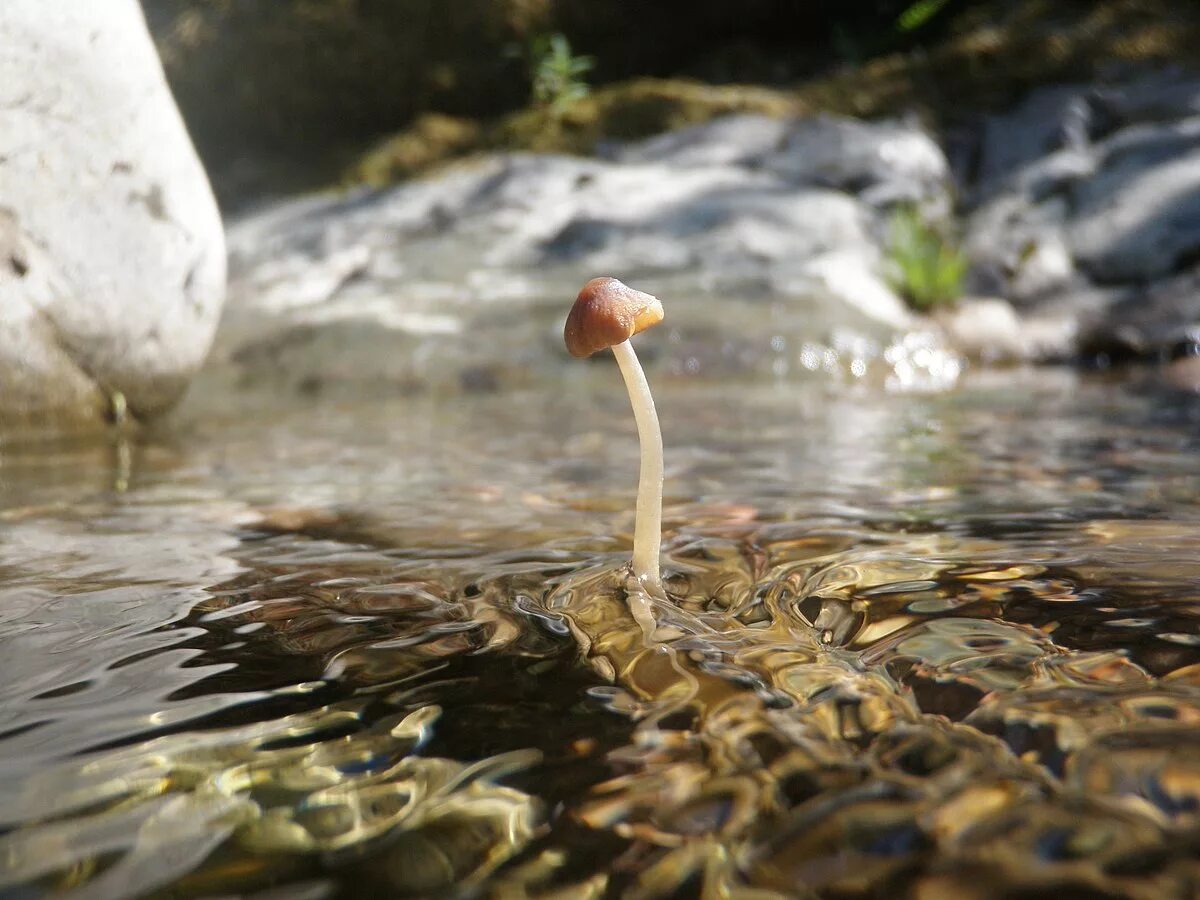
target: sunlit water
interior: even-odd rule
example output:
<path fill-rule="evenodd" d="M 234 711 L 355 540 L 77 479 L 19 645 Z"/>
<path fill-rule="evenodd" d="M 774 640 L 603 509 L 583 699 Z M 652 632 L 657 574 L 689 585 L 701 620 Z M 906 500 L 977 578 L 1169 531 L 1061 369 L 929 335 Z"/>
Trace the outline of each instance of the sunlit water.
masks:
<path fill-rule="evenodd" d="M 668 449 L 665 560 L 671 604 L 657 608 L 658 633 L 647 636 L 629 613 L 624 591 L 637 453 L 633 424 L 613 368 L 601 364 L 543 391 L 384 403 L 325 401 L 286 411 L 188 412 L 156 435 L 86 444 L 9 443 L 0 461 L 0 895 L 25 898 L 433 896 L 660 897 L 1190 897 L 1200 879 L 1200 397 L 1142 383 L 1047 372 L 978 376 L 952 392 L 916 393 L 795 381 L 711 384 L 663 375 L 655 381 Z"/>

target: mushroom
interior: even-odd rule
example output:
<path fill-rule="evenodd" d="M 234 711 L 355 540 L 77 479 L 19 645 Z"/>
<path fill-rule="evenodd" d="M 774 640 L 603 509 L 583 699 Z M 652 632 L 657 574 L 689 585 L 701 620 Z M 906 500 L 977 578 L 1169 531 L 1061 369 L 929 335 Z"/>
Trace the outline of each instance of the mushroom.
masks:
<path fill-rule="evenodd" d="M 662 595 L 660 568 L 661 520 L 663 472 L 663 444 L 656 410 L 644 372 L 629 340 L 632 336 L 660 323 L 665 315 L 657 297 L 632 289 L 613 277 L 598 277 L 587 282 L 578 295 L 566 321 L 564 338 L 567 349 L 575 358 L 585 358 L 605 348 L 611 348 L 624 378 L 638 428 L 641 452 L 640 474 L 636 510 L 632 567 L 633 574 L 646 590 L 657 595 Z"/>

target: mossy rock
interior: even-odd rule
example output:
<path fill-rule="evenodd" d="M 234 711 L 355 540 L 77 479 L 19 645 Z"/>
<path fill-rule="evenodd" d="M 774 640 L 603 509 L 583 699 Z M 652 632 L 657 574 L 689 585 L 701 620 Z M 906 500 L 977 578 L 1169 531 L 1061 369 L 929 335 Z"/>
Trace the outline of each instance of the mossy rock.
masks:
<path fill-rule="evenodd" d="M 486 150 L 512 150 L 589 155 L 605 140 L 634 140 L 696 124 L 733 113 L 755 113 L 778 117 L 795 115 L 804 109 L 791 93 L 766 88 L 742 86 L 714 86 L 687 80 L 638 79 L 597 89 L 561 115 L 546 107 L 535 107 L 511 114 L 487 128 L 468 120 L 432 115 L 420 117 L 408 128 L 376 145 L 346 170 L 343 182 L 380 186 L 419 174 L 451 159 Z"/>
<path fill-rule="evenodd" d="M 467 153 L 482 146 L 485 131 L 479 123 L 472 120 L 434 114 L 426 114 L 418 118 L 410 127 L 378 144 L 349 168 L 344 181 L 378 187 L 411 177 L 444 161 Z"/>
<path fill-rule="evenodd" d="M 719 116 L 735 113 L 756 113 L 773 116 L 793 115 L 801 110 L 796 99 L 787 92 L 758 87 L 738 86 L 715 86 L 687 80 L 638 79 L 597 89 L 560 116 L 549 109 L 535 108 L 509 116 L 492 133 L 493 146 L 549 152 L 590 153 L 605 139 L 634 140 L 704 122 Z"/>

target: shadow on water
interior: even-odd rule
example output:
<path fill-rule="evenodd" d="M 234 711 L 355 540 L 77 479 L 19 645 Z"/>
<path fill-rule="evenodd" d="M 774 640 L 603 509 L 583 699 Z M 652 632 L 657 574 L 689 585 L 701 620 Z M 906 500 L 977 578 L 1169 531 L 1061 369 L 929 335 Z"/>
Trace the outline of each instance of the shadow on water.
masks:
<path fill-rule="evenodd" d="M 1188 897 L 1200 886 L 1200 399 L 1145 386 L 1056 374 L 1004 375 L 936 395 L 814 385 L 666 383 L 659 399 L 668 445 L 665 576 L 672 602 L 656 607 L 657 632 L 648 638 L 630 614 L 624 590 L 636 448 L 624 401 L 597 370 L 548 394 L 321 406 L 225 420 L 191 419 L 125 446 L 9 446 L 0 474 L 0 890 L 17 897 L 430 896 Z"/>

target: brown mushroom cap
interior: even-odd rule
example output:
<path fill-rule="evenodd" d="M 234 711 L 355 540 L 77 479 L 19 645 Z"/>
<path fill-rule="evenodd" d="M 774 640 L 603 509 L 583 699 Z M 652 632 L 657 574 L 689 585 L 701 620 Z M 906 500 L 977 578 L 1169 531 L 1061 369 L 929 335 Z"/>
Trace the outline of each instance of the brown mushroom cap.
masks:
<path fill-rule="evenodd" d="M 633 289 L 613 277 L 598 277 L 587 282 L 578 295 L 566 321 L 564 332 L 564 338 L 567 349 L 575 358 L 583 358 L 627 340 L 634 335 L 660 323 L 664 317 L 662 305 L 656 297 Z"/>

